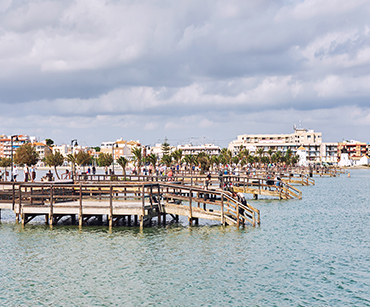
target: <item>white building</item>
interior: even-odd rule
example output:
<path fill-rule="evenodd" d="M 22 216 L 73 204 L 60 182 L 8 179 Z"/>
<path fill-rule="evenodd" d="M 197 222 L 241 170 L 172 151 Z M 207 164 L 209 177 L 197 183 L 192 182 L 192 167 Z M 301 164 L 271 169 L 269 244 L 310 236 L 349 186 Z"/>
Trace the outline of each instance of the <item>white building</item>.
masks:
<path fill-rule="evenodd" d="M 241 149 L 248 149 L 251 154 L 255 154 L 261 147 L 266 153 L 270 148 L 273 153 L 279 151 L 285 154 L 289 148 L 296 155 L 298 147 L 304 147 L 307 153 L 307 160 L 313 162 L 321 162 L 321 157 L 320 152 L 322 149 L 322 132 L 314 132 L 314 130 L 306 130 L 308 129 L 294 127 L 294 133 L 290 134 L 269 134 L 247 135 L 248 134 L 238 135 L 237 139 L 229 143 L 228 149 L 236 155 Z M 326 153 L 326 146 L 325 151 Z"/>
<path fill-rule="evenodd" d="M 196 155 L 202 152 L 203 152 L 211 156 L 214 155 L 219 155 L 222 149 L 218 146 L 211 144 L 197 145 L 187 144 L 185 145 L 180 145 L 176 148 L 182 150 L 182 152 L 183 156 L 188 155 Z"/>

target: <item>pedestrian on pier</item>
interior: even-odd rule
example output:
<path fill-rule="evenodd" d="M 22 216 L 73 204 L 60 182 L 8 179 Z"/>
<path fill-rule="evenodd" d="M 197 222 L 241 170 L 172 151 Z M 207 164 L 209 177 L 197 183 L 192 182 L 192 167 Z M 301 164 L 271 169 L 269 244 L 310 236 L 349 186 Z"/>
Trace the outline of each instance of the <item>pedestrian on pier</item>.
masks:
<path fill-rule="evenodd" d="M 27 164 L 25 164 L 24 167 L 24 182 L 28 182 L 29 176 L 29 169 Z"/>
<path fill-rule="evenodd" d="M 13 168 L 13 176 L 12 180 L 16 182 L 17 182 L 17 179 L 16 179 L 18 175 L 18 169 L 16 165 L 14 165 Z"/>
<path fill-rule="evenodd" d="M 31 176 L 31 181 L 34 182 L 36 178 L 36 170 L 35 166 L 32 166 L 31 170 L 31 174 L 30 178 Z"/>

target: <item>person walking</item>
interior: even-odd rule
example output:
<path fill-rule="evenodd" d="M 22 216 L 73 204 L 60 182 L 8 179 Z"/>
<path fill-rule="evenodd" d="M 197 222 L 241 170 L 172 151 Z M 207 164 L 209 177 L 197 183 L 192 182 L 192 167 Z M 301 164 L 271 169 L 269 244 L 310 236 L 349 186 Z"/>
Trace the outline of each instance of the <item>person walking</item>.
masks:
<path fill-rule="evenodd" d="M 17 179 L 18 173 L 18 169 L 16 165 L 14 165 L 13 168 L 13 176 L 12 180 L 15 182 L 17 182 L 16 177 Z"/>
<path fill-rule="evenodd" d="M 36 170 L 35 166 L 32 166 L 31 171 L 31 178 L 32 182 L 34 182 L 36 178 Z"/>
<path fill-rule="evenodd" d="M 25 164 L 24 167 L 24 182 L 28 182 L 29 176 L 29 169 L 27 164 Z"/>

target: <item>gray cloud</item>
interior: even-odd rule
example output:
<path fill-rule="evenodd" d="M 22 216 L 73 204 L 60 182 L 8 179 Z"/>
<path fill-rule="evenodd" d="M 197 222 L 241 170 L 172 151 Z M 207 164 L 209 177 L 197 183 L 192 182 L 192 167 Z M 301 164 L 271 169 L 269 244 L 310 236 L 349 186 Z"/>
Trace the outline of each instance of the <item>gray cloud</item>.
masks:
<path fill-rule="evenodd" d="M 141 139 L 149 143 L 165 136 L 207 135 L 213 139 L 230 139 L 241 133 L 256 132 L 289 132 L 293 123 L 299 120 L 337 139 L 352 131 L 352 138 L 367 137 L 361 131 L 369 126 L 370 25 L 368 21 L 370 5 L 366 0 L 344 1 L 329 0 L 320 2 L 312 0 L 300 1 L 156 1 L 110 1 L 106 0 L 46 1 L 3 1 L 0 6 L 0 104 L 3 119 L 0 133 L 20 132 L 55 138 L 59 140 L 80 137 L 97 144 L 106 139 L 123 136 L 116 131 L 125 131 L 125 138 Z M 344 117 L 341 113 L 353 110 L 347 122 L 353 125 L 343 125 Z M 323 118 L 320 114 L 333 114 L 337 115 Z"/>

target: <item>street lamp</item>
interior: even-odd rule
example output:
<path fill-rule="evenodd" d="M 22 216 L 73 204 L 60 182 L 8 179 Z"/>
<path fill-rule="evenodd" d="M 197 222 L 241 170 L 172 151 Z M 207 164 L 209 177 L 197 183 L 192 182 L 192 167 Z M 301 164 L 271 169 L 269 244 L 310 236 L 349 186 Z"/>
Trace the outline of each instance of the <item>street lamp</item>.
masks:
<path fill-rule="evenodd" d="M 113 176 L 114 174 L 114 147 L 117 148 L 118 148 L 118 144 L 113 143 L 112 146 L 112 151 L 113 165 Z"/>
<path fill-rule="evenodd" d="M 15 141 L 19 142 L 18 137 L 17 135 L 13 135 L 12 137 L 11 135 L 11 181 L 14 181 L 13 170 L 13 138 L 15 138 Z"/>
<path fill-rule="evenodd" d="M 72 154 L 73 156 L 73 152 L 74 146 L 78 146 L 77 139 L 72 139 L 71 142 L 72 150 Z M 73 160 L 72 164 L 73 162 L 72 169 L 72 179 L 74 182 L 75 174 L 75 163 Z"/>

